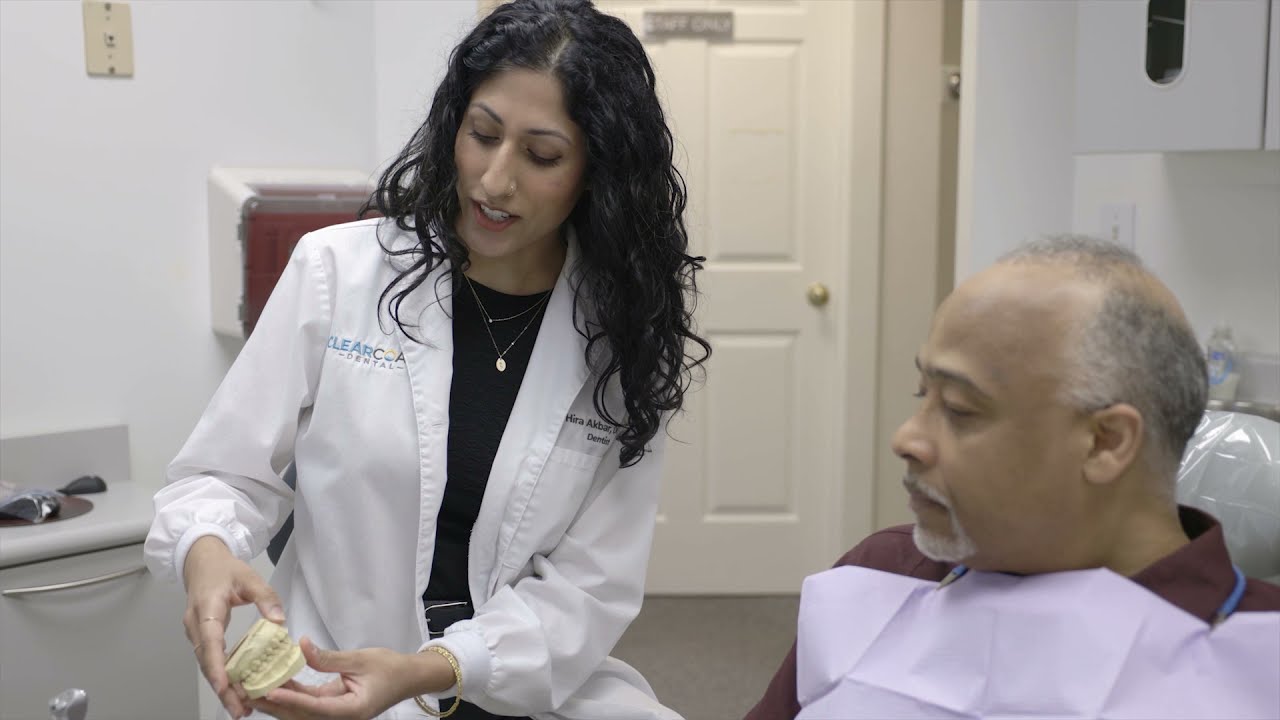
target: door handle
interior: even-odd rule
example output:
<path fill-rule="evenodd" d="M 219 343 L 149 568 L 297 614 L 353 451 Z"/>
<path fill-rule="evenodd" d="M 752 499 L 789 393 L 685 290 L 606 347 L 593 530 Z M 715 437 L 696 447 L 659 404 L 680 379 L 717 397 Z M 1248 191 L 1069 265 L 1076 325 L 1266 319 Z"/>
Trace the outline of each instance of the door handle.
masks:
<path fill-rule="evenodd" d="M 44 593 L 89 586 L 107 582 L 135 574 L 146 572 L 146 565 L 139 565 L 135 567 L 90 578 L 49 585 L 10 589 L 0 592 L 0 596 L 9 597 Z"/>
<path fill-rule="evenodd" d="M 808 288 L 806 295 L 809 303 L 817 308 L 826 305 L 830 299 L 830 293 L 826 285 L 820 282 L 811 284 Z"/>

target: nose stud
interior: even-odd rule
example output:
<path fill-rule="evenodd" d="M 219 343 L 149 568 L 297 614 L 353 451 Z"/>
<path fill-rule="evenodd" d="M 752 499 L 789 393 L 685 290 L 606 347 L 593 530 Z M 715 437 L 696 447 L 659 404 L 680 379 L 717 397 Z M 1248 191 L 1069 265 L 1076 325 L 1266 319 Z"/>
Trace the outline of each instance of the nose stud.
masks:
<path fill-rule="evenodd" d="M 513 179 L 510 184 L 504 197 L 509 198 L 513 197 L 515 193 L 516 189 L 516 184 Z"/>

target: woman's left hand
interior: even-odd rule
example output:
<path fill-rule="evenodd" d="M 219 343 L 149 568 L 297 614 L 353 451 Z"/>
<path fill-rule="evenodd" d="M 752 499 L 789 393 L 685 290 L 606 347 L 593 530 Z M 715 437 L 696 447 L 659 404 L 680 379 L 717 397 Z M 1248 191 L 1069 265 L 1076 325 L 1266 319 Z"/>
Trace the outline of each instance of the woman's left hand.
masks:
<path fill-rule="evenodd" d="M 256 700 L 248 701 L 251 707 L 283 720 L 302 720 L 308 718 L 340 718 L 344 720 L 367 720 L 375 717 L 398 703 L 415 695 L 446 690 L 455 683 L 452 667 L 437 653 L 404 654 L 381 648 L 341 651 L 321 651 L 306 637 L 299 643 L 308 665 L 319 672 L 338 673 L 342 676 L 320 686 L 310 686 L 291 681 Z"/>

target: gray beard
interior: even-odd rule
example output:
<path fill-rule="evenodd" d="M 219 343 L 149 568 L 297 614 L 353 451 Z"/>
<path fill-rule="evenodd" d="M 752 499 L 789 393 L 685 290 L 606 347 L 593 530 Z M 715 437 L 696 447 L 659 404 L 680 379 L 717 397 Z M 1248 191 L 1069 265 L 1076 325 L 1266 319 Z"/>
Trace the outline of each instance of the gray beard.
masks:
<path fill-rule="evenodd" d="M 951 528 L 950 536 L 945 536 L 926 530 L 916 523 L 913 528 L 913 541 L 919 551 L 933 561 L 958 563 L 974 555 L 977 550 L 976 545 L 960 524 L 952 510 L 948 499 L 930 487 L 921 483 L 909 473 L 903 480 L 904 486 L 924 494 L 930 499 L 946 508 Z"/>
<path fill-rule="evenodd" d="M 918 550 L 924 555 L 933 561 L 959 563 L 972 556 L 976 553 L 976 547 L 972 540 L 960 526 L 953 515 L 951 515 L 952 534 L 948 537 L 931 532 L 916 524 L 913 530 L 913 540 Z"/>

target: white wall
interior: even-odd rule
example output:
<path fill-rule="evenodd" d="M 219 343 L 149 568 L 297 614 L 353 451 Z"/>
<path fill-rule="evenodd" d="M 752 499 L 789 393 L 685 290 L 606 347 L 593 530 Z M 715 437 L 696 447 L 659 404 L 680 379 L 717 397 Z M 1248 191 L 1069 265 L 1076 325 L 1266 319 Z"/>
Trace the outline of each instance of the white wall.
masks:
<path fill-rule="evenodd" d="M 1135 204 L 1135 250 L 1180 299 L 1198 336 L 1205 341 L 1216 322 L 1229 321 L 1240 350 L 1280 356 L 1280 151 L 1079 156 L 1075 162 L 1075 226 L 1078 232 L 1097 232 L 1099 207 L 1116 201 Z"/>
<path fill-rule="evenodd" d="M 964 0 L 961 109 L 958 172 L 956 275 L 957 282 L 981 269 L 1023 241 L 1044 234 L 1071 230 L 1075 13 L 1074 0 Z"/>
<path fill-rule="evenodd" d="M 9 436 L 118 422 L 130 425 L 134 477 L 157 484 L 239 347 L 216 339 L 209 327 L 205 181 L 211 164 L 373 169 L 396 152 L 422 117 L 451 47 L 475 18 L 476 2 L 312 2 L 132 2 L 136 75 L 131 78 L 90 78 L 85 71 L 80 2 L 0 2 L 0 338 L 0 435 Z"/>
<path fill-rule="evenodd" d="M 1280 355 L 1280 153 L 1264 151 L 1125 155 L 1074 155 L 1074 106 L 1075 10 L 1071 2 L 1055 0 L 966 0 L 956 274 L 958 280 L 985 266 L 1027 237 L 1068 230 L 1097 235 L 1102 204 L 1135 204 L 1134 248 L 1179 297 L 1202 341 L 1220 318 L 1232 322 L 1241 350 Z"/>
<path fill-rule="evenodd" d="M 77 2 L 0 2 L 0 323 L 0 434 L 10 436 L 123 421 L 130 428 L 134 476 L 158 484 L 164 467 L 181 444 L 237 349 L 217 342 L 209 327 L 205 182 L 210 165 L 323 166 L 371 169 L 374 164 L 372 10 L 362 3 L 308 2 L 132 2 L 135 72 L 133 78 L 90 78 L 85 71 L 81 5 Z"/>
<path fill-rule="evenodd" d="M 377 40 L 374 45 L 374 83 L 377 114 L 375 121 L 375 154 L 379 164 L 384 164 L 395 156 L 424 120 L 435 90 L 447 67 L 448 54 L 477 21 L 477 0 L 432 0 L 428 2 L 406 2 L 402 0 L 380 0 L 374 4 L 374 30 Z"/>

